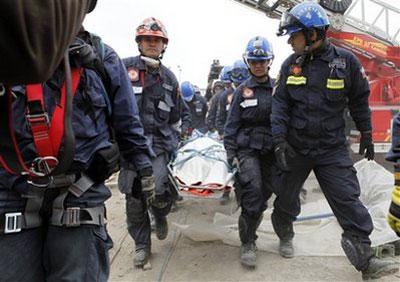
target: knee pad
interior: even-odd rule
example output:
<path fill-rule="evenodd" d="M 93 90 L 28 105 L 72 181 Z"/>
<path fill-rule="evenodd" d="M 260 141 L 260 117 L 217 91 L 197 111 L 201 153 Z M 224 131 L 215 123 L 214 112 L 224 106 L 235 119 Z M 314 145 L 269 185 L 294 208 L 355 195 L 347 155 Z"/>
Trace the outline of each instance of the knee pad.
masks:
<path fill-rule="evenodd" d="M 350 262 L 358 271 L 362 271 L 366 269 L 368 266 L 369 259 L 373 256 L 373 252 L 370 246 L 366 244 L 363 244 L 352 238 L 349 238 L 345 236 L 342 236 L 341 245 L 346 255 Z"/>
<path fill-rule="evenodd" d="M 387 220 L 390 226 L 397 235 L 400 236 L 400 186 L 396 185 L 392 193 L 392 199 Z"/>
<path fill-rule="evenodd" d="M 128 225 L 130 221 L 131 222 L 137 223 L 138 222 L 143 222 L 145 219 L 147 215 L 147 209 L 141 198 L 137 198 L 132 196 L 133 195 L 127 195 L 126 202 L 126 210 Z"/>

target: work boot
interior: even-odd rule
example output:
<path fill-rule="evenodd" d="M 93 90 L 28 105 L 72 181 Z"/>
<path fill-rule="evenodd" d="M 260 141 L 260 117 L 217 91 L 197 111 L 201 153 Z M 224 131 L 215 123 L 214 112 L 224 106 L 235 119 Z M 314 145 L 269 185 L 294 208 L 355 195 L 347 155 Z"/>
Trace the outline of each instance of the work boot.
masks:
<path fill-rule="evenodd" d="M 167 220 L 165 216 L 157 217 L 159 216 L 154 216 L 155 222 L 155 229 L 156 235 L 159 240 L 163 240 L 167 237 L 168 233 L 168 224 Z"/>
<path fill-rule="evenodd" d="M 374 256 L 369 260 L 369 264 L 366 270 L 362 271 L 362 279 L 364 280 L 368 280 L 377 279 L 384 276 L 393 274 L 399 271 L 399 266 L 397 262 L 393 260 L 387 258 L 383 258 L 381 259 Z"/>
<path fill-rule="evenodd" d="M 281 239 L 279 243 L 279 253 L 282 257 L 287 258 L 293 258 L 294 254 L 293 244 L 292 239 L 288 239 L 284 240 Z"/>
<path fill-rule="evenodd" d="M 148 246 L 138 249 L 135 250 L 134 261 L 134 266 L 137 267 L 142 267 L 148 262 L 150 255 L 150 247 L 146 247 Z"/>
<path fill-rule="evenodd" d="M 230 191 L 224 191 L 220 199 L 219 200 L 219 201 L 221 205 L 225 205 L 228 204 L 229 200 L 229 197 Z"/>
<path fill-rule="evenodd" d="M 256 246 L 254 242 L 248 242 L 250 243 L 245 243 L 241 245 L 240 256 L 241 264 L 247 267 L 254 268 L 256 265 Z"/>

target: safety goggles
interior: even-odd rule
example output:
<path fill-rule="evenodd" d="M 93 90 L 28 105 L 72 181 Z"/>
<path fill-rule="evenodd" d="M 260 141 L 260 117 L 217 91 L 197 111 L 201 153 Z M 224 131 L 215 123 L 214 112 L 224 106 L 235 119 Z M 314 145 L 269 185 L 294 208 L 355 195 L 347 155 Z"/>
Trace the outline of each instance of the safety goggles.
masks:
<path fill-rule="evenodd" d="M 166 32 L 163 27 L 158 24 L 159 23 L 153 22 L 152 23 L 140 25 L 137 29 L 138 31 L 142 29 L 144 29 L 148 31 L 160 31 L 166 34 Z"/>
<path fill-rule="evenodd" d="M 243 69 L 242 68 L 238 69 L 234 69 L 231 71 L 231 75 L 232 79 L 236 80 L 237 81 L 243 81 L 248 78 L 249 74 L 247 69 Z"/>

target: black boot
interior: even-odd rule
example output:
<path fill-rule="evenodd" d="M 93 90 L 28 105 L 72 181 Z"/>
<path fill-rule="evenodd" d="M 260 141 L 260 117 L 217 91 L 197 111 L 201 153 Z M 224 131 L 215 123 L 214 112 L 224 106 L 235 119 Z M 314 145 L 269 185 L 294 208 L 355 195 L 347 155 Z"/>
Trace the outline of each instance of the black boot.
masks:
<path fill-rule="evenodd" d="M 151 253 L 150 246 L 148 246 L 144 247 L 135 249 L 134 262 L 134 266 L 137 267 L 143 267 L 148 261 Z"/>
<path fill-rule="evenodd" d="M 368 280 L 377 279 L 384 276 L 393 274 L 399 271 L 399 264 L 395 261 L 388 258 L 378 258 L 374 256 L 369 260 L 369 262 L 368 267 L 364 270 L 362 272 L 362 279 L 364 280 Z"/>
<path fill-rule="evenodd" d="M 273 213 L 271 217 L 272 224 L 275 232 L 279 238 L 280 239 L 279 246 L 279 253 L 282 257 L 287 258 L 292 258 L 294 255 L 293 241 L 294 233 L 293 228 L 293 224 L 288 222 L 284 223 L 277 215 Z"/>
<path fill-rule="evenodd" d="M 238 221 L 239 229 L 239 233 L 240 239 L 242 243 L 240 253 L 240 260 L 242 264 L 247 267 L 254 268 L 256 265 L 256 250 L 257 250 L 255 242 L 257 238 L 256 231 L 258 227 L 261 222 L 262 216 L 257 220 L 241 214 L 239 218 L 239 223 Z"/>
<path fill-rule="evenodd" d="M 155 222 L 155 229 L 156 235 L 159 240 L 163 240 L 167 237 L 168 233 L 168 225 L 167 218 L 164 216 L 154 216 Z"/>
<path fill-rule="evenodd" d="M 240 254 L 240 260 L 242 264 L 243 265 L 247 267 L 254 268 L 256 265 L 256 246 L 254 242 L 248 242 L 250 243 L 243 244 L 241 245 Z"/>
<path fill-rule="evenodd" d="M 292 239 L 288 239 L 284 240 L 280 239 L 279 248 L 279 253 L 282 257 L 287 258 L 293 258 L 294 256 L 294 251 Z"/>

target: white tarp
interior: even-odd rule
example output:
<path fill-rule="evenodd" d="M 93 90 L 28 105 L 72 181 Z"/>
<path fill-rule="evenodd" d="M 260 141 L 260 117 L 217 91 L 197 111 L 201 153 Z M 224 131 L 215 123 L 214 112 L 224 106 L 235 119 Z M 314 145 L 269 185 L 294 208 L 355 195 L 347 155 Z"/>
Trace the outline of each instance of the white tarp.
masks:
<path fill-rule="evenodd" d="M 340 243 L 342 230 L 334 217 L 328 215 L 332 212 L 324 198 L 317 201 L 308 203 L 302 206 L 302 211 L 299 218 L 317 215 L 323 217 L 319 219 L 299 221 L 294 224 L 295 231 L 296 235 L 294 240 L 294 244 L 296 255 L 305 256 L 344 256 Z M 375 246 L 398 240 L 398 238 L 388 225 L 386 221 L 387 212 L 390 204 L 391 194 L 394 182 L 393 175 L 374 161 L 369 161 L 363 160 L 355 164 L 362 192 L 361 199 L 368 209 L 373 219 L 375 229 L 371 235 L 372 245 Z M 219 213 L 215 213 L 213 224 L 205 222 L 199 222 L 189 225 L 178 225 L 182 231 L 183 234 L 196 241 L 202 241 L 221 240 L 227 244 L 239 246 L 240 244 L 237 228 L 239 211 L 232 215 L 226 215 Z M 257 233 L 259 237 L 257 241 L 257 247 L 262 250 L 274 252 L 278 252 L 278 239 L 273 231 L 270 219 L 271 210 L 269 209 L 265 212 L 263 221 L 260 226 Z M 306 183 L 306 187 L 314 180 L 309 179 Z"/>
<path fill-rule="evenodd" d="M 172 167 L 173 175 L 185 184 L 188 185 L 213 185 L 218 184 L 222 186 L 226 185 L 231 186 L 233 183 L 232 178 L 232 174 L 228 169 L 226 161 L 226 152 L 222 143 L 215 140 L 207 136 L 202 136 L 191 140 L 177 151 L 177 155 Z"/>

